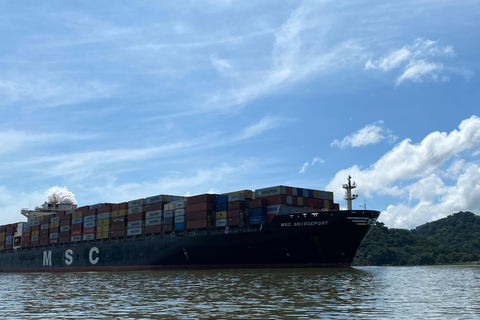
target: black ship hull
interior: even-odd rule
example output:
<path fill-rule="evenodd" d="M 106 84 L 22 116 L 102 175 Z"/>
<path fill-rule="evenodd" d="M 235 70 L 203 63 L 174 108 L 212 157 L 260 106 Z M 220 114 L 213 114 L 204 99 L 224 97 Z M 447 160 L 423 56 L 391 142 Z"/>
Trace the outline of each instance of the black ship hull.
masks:
<path fill-rule="evenodd" d="M 0 272 L 76 272 L 99 271 L 119 271 L 181 269 L 304 267 L 349 267 L 361 242 L 368 233 L 379 215 L 378 211 L 365 210 L 355 211 L 322 211 L 283 215 L 278 215 L 269 223 L 257 228 L 226 228 L 215 230 L 195 230 L 195 231 L 90 241 L 21 249 L 0 254 Z"/>

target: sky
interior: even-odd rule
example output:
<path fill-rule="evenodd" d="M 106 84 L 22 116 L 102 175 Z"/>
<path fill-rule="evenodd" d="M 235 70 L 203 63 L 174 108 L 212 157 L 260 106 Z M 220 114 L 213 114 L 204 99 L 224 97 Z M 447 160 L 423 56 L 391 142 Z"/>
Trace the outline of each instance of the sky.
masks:
<path fill-rule="evenodd" d="M 480 5 L 477 0 L 331 1 L 232 1 L 228 0 L 182 1 L 116 1 L 114 5 L 102 5 L 95 1 L 2 1 L 0 7 L 0 225 L 24 220 L 19 210 L 43 204 L 51 187 L 71 191 L 79 206 L 105 202 L 121 202 L 161 194 L 187 195 L 220 193 L 282 185 L 333 191 L 340 207 L 346 207 L 342 185 L 350 174 L 358 186 L 354 207 L 381 210 L 380 220 L 389 227 L 410 229 L 463 210 L 480 214 Z"/>

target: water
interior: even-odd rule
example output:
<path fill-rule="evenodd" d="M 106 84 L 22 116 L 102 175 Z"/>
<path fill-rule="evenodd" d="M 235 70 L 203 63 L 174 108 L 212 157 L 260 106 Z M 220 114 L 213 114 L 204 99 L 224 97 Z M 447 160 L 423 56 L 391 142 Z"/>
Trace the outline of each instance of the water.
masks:
<path fill-rule="evenodd" d="M 0 319 L 348 319 L 480 319 L 480 267 L 470 266 L 435 266 L 431 267 L 366 267 L 346 269 L 302 269 L 169 271 L 122 273 L 24 274 L 0 274 Z"/>

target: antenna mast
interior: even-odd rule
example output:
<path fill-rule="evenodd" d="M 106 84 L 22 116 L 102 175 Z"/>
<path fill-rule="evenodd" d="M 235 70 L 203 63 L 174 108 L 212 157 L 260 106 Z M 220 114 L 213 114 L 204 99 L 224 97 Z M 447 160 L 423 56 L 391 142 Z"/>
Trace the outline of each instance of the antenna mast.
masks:
<path fill-rule="evenodd" d="M 348 210 L 352 210 L 352 200 L 354 200 L 358 198 L 358 195 L 356 194 L 352 194 L 351 190 L 357 188 L 356 183 L 351 181 L 351 176 L 349 175 L 347 179 L 348 181 L 348 183 L 347 184 L 343 184 L 343 188 L 346 189 L 345 196 L 345 198 L 344 198 L 347 202 L 347 208 Z"/>

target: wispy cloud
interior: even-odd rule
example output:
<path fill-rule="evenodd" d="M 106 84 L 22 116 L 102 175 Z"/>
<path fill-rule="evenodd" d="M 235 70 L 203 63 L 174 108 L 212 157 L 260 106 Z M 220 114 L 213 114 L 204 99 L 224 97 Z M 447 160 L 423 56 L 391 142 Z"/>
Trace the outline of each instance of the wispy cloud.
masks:
<path fill-rule="evenodd" d="M 404 65 L 403 71 L 396 81 L 397 86 L 408 80 L 415 82 L 419 82 L 424 80 L 443 81 L 448 81 L 450 77 L 441 74 L 444 72 L 444 64 L 439 62 L 430 62 L 429 59 L 434 58 L 444 58 L 453 57 L 455 54 L 452 46 L 439 46 L 438 41 L 434 41 L 427 39 L 417 38 L 413 44 L 406 44 L 401 49 L 393 50 L 385 56 L 373 61 L 370 58 L 365 65 L 365 70 L 370 70 L 379 69 L 386 72 L 399 68 Z"/>
<path fill-rule="evenodd" d="M 368 125 L 354 133 L 344 138 L 340 141 L 335 139 L 330 145 L 339 147 L 343 149 L 347 147 L 359 147 L 377 143 L 387 138 L 391 141 L 397 140 L 396 138 L 391 132 L 387 130 L 382 127 L 384 121 L 379 121 Z"/>
<path fill-rule="evenodd" d="M 301 170 L 297 173 L 301 174 L 305 172 L 308 168 L 308 167 L 313 166 L 318 163 L 319 164 L 324 163 L 324 160 L 320 158 L 316 157 L 309 163 L 309 162 L 304 163 L 300 169 Z"/>
<path fill-rule="evenodd" d="M 293 119 L 289 119 L 279 115 L 266 114 L 261 120 L 254 124 L 246 128 L 233 140 L 237 141 L 257 136 L 268 130 L 270 130 L 284 125 L 290 122 L 295 120 Z"/>

